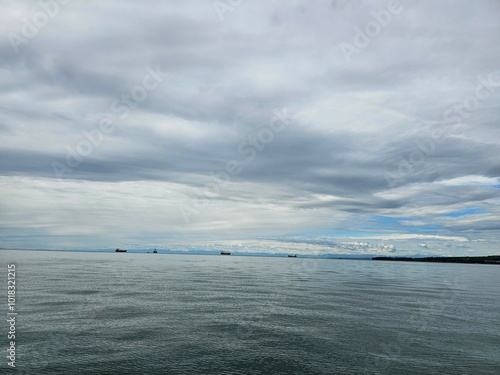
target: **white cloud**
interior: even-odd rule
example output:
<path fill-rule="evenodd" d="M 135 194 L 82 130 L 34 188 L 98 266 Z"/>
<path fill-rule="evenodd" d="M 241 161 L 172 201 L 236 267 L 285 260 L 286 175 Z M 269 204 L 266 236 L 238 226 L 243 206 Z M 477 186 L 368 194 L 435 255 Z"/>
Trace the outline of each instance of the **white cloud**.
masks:
<path fill-rule="evenodd" d="M 464 186 L 470 185 L 489 186 L 500 185 L 500 178 L 482 176 L 480 175 L 466 175 L 468 176 L 463 176 L 447 180 L 439 181 L 435 183 L 450 186 Z"/>

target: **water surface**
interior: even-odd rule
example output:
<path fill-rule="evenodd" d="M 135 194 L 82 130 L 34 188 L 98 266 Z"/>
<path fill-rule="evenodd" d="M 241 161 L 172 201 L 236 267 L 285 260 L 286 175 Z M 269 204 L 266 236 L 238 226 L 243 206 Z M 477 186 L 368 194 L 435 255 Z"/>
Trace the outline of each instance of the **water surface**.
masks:
<path fill-rule="evenodd" d="M 477 265 L 258 257 L 15 251 L 0 251 L 2 278 L 6 286 L 7 263 L 15 263 L 17 271 L 17 373 L 38 374 L 247 374 L 500 374 L 500 267 L 493 265 Z M 8 368 L 4 358 L 0 368 Z M 7 336 L 5 324 L 3 337 Z"/>

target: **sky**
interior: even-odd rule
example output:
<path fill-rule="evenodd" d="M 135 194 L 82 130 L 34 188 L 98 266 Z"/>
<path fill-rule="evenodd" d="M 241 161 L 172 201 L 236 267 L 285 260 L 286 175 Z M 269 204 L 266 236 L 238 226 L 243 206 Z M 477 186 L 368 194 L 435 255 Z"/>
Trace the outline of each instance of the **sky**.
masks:
<path fill-rule="evenodd" d="M 494 0 L 458 1 L 265 0 L 113 1 L 44 0 L 40 1 L 0 1 L 0 247 L 28 249 L 132 249 L 223 250 L 270 253 L 408 255 L 487 255 L 500 253 L 500 2 Z"/>

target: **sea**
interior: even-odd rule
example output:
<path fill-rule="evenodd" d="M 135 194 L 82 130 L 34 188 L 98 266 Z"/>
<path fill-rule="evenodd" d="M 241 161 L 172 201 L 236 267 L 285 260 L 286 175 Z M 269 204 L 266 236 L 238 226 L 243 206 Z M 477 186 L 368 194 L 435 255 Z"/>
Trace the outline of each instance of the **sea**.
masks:
<path fill-rule="evenodd" d="M 0 280 L 7 297 L 7 266 L 15 264 L 15 369 L 8 365 L 9 341 L 7 337 L 10 322 L 2 323 L 2 355 L 0 373 L 37 374 L 292 374 L 481 374 L 500 375 L 500 266 L 494 265 L 419 263 L 363 260 L 204 255 L 0 250 Z M 2 298 L 3 311 L 9 314 L 7 298 Z"/>

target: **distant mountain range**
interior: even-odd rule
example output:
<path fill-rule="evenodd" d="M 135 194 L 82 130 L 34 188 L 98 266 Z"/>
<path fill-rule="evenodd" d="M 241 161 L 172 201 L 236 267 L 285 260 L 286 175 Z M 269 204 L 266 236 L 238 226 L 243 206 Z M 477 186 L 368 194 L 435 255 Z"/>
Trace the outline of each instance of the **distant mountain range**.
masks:
<path fill-rule="evenodd" d="M 486 264 L 500 264 L 500 255 L 494 255 L 490 256 L 486 256 L 464 257 L 424 257 L 420 258 L 402 257 L 375 257 L 371 258 L 372 260 L 393 261 L 403 261 L 426 262 L 454 263 Z"/>

